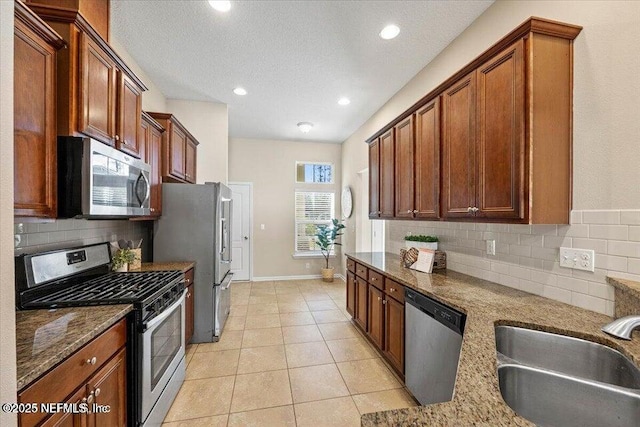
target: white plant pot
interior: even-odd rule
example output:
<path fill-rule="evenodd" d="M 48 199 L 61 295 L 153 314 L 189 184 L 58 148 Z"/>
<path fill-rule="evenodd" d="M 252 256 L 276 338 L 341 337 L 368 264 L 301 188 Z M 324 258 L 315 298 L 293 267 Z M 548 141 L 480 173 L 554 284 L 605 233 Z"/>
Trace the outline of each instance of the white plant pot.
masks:
<path fill-rule="evenodd" d="M 123 264 L 121 267 L 113 271 L 118 272 L 128 272 L 128 264 Z"/>
<path fill-rule="evenodd" d="M 438 242 L 425 242 L 409 241 L 405 241 L 405 245 L 408 249 L 413 247 L 419 249 L 426 249 L 437 250 L 438 248 Z"/>

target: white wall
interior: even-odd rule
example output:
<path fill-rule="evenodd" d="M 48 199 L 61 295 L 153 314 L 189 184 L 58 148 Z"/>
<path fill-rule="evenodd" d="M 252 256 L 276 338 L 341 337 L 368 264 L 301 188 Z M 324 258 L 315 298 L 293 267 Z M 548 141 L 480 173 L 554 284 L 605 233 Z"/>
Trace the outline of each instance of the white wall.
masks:
<path fill-rule="evenodd" d="M 194 136 L 200 143 L 197 150 L 197 183 L 212 182 L 228 182 L 228 146 L 228 108 L 226 104 L 185 100 L 167 99 L 167 112 L 174 114 L 178 119 Z"/>
<path fill-rule="evenodd" d="M 578 210 L 635 209 L 640 208 L 640 151 L 639 147 L 640 123 L 638 112 L 640 108 L 640 59 L 630 47 L 640 45 L 640 1 L 498 1 L 489 8 L 460 35 L 383 106 L 343 144 L 343 184 L 358 188 L 357 172 L 367 166 L 367 147 L 364 141 L 406 109 L 529 17 L 536 16 L 584 26 L 583 30 L 574 43 L 574 104 L 573 141 L 574 147 L 573 208 Z M 437 227 L 424 222 L 418 228 L 437 228 L 448 227 L 461 230 L 457 223 L 446 223 Z M 391 225 L 390 231 L 395 238 L 402 234 L 403 223 Z M 346 253 L 355 249 L 355 236 L 350 233 L 346 242 Z M 397 242 L 387 246 L 387 250 L 396 251 Z M 356 206 L 358 211 L 368 206 Z"/>
<path fill-rule="evenodd" d="M 15 330 L 13 236 L 13 35 L 14 1 L 0 1 L 0 63 L 2 67 L 0 74 L 0 92 L 2 96 L 0 103 L 0 402 L 16 402 L 16 343 Z M 2 412 L 0 414 L 0 426 L 12 426 L 16 424 L 16 419 L 15 415 Z"/>
<path fill-rule="evenodd" d="M 253 182 L 254 188 L 253 213 L 254 277 L 299 276 L 319 274 L 324 262 L 323 258 L 309 259 L 294 259 L 292 255 L 294 251 L 294 211 L 295 189 L 301 189 L 315 191 L 335 191 L 336 216 L 340 218 L 341 174 L 341 147 L 337 144 L 274 140 L 242 139 L 231 139 L 229 147 L 229 179 L 233 182 Z M 329 162 L 334 164 L 334 184 L 295 184 L 295 161 L 308 161 Z M 336 268 L 336 273 L 342 273 L 342 263 L 333 259 L 330 264 Z M 260 224 L 266 225 L 264 230 L 260 229 Z M 305 268 L 307 263 L 311 264 L 309 268 Z"/>

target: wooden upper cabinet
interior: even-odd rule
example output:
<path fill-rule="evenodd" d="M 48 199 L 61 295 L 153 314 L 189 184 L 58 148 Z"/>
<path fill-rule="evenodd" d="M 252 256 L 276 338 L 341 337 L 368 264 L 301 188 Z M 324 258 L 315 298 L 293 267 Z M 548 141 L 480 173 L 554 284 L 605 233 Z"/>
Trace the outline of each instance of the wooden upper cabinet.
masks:
<path fill-rule="evenodd" d="M 141 141 L 140 126 L 142 107 L 142 92 L 125 74 L 119 71 L 118 74 L 118 109 L 117 107 L 118 115 L 116 141 L 116 145 L 118 149 L 131 155 L 143 159 L 140 147 Z"/>
<path fill-rule="evenodd" d="M 478 217 L 519 219 L 524 217 L 525 196 L 524 169 L 525 152 L 524 97 L 525 93 L 524 47 L 524 41 L 520 40 L 478 68 L 478 83 L 477 109 L 478 117 L 477 174 L 477 186 L 476 205 L 480 209 L 474 214 Z"/>
<path fill-rule="evenodd" d="M 14 215 L 24 217 L 56 218 L 57 214 L 57 141 L 56 116 L 56 51 L 64 45 L 64 40 L 21 3 L 15 2 L 14 47 Z"/>
<path fill-rule="evenodd" d="M 475 204 L 475 169 L 476 131 L 476 75 L 474 71 L 457 82 L 444 92 L 443 97 L 442 152 L 442 169 L 443 189 L 442 193 L 443 213 L 445 218 L 458 217 L 469 217 Z"/>
<path fill-rule="evenodd" d="M 48 13 L 53 14 L 57 11 L 64 14 L 75 13 L 80 13 L 83 17 L 102 38 L 108 42 L 110 34 L 110 0 L 24 0 L 28 5 L 38 11 L 38 13 Z"/>
<path fill-rule="evenodd" d="M 380 144 L 379 139 L 377 139 L 370 143 L 368 148 L 369 152 L 369 218 L 380 218 Z"/>
<path fill-rule="evenodd" d="M 414 201 L 414 177 L 415 155 L 414 132 L 414 123 L 413 114 L 395 126 L 395 217 L 401 218 L 404 217 L 413 218 L 415 206 Z"/>
<path fill-rule="evenodd" d="M 141 128 L 140 126 L 141 139 L 140 149 L 141 157 L 151 166 L 150 183 L 151 190 L 150 197 L 150 215 L 154 217 L 161 215 L 162 209 L 162 137 L 164 129 L 158 122 L 144 111 L 141 116 Z"/>
<path fill-rule="evenodd" d="M 84 33 L 80 33 L 80 91 L 78 123 L 78 131 L 109 145 L 115 146 L 116 92 L 116 65 L 97 43 Z"/>
<path fill-rule="evenodd" d="M 185 149 L 185 180 L 190 183 L 196 183 L 196 173 L 197 151 L 197 142 L 192 139 L 193 138 L 188 138 L 186 142 Z"/>
<path fill-rule="evenodd" d="M 405 156 L 407 144 L 400 128 L 411 115 L 415 117 L 415 151 L 414 218 L 538 224 L 568 224 L 572 201 L 572 125 L 573 41 L 583 29 L 578 26 L 532 17 L 515 29 L 425 96 L 413 106 L 370 138 L 368 142 L 380 141 L 380 209 L 384 214 L 392 201 L 384 195 L 389 186 L 395 186 L 396 217 L 408 217 L 411 186 L 407 185 L 410 165 Z M 382 142 L 384 138 L 393 139 L 395 129 L 396 183 L 385 181 L 385 155 L 391 155 Z"/>
<path fill-rule="evenodd" d="M 148 112 L 165 130 L 162 140 L 162 178 L 163 182 L 192 183 L 196 183 L 196 175 L 197 147 L 199 143 L 191 133 L 180 123 L 176 117 L 169 113 Z"/>
<path fill-rule="evenodd" d="M 395 213 L 395 154 L 394 129 L 391 129 L 380 137 L 380 169 L 379 173 L 380 179 L 380 194 L 379 198 L 380 208 L 380 218 L 393 218 Z"/>
<path fill-rule="evenodd" d="M 439 201 L 440 193 L 440 97 L 437 97 L 416 112 L 415 116 L 416 126 L 415 161 L 415 218 L 437 219 L 440 215 L 440 205 Z"/>
<path fill-rule="evenodd" d="M 180 127 L 176 126 L 172 126 L 169 142 L 168 153 L 167 160 L 168 158 L 168 174 L 180 179 L 185 179 L 185 152 L 187 144 L 187 137 Z"/>

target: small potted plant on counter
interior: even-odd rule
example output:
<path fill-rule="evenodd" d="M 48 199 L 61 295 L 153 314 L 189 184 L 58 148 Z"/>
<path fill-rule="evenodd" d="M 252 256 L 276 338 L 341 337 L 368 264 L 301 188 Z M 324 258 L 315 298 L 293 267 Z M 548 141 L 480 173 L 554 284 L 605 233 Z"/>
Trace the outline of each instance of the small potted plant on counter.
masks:
<path fill-rule="evenodd" d="M 337 238 L 342 235 L 341 231 L 346 227 L 340 220 L 333 218 L 331 226 L 325 225 L 318 226 L 316 234 L 316 242 L 326 262 L 325 266 L 322 270 L 322 279 L 326 282 L 332 282 L 334 277 L 334 268 L 329 266 L 329 259 L 334 249 L 335 245 L 341 245 L 340 243 L 336 242 Z"/>
<path fill-rule="evenodd" d="M 407 235 L 405 237 L 406 247 L 411 248 L 411 247 L 438 250 L 438 243 L 439 239 L 435 236 L 415 235 Z"/>
<path fill-rule="evenodd" d="M 116 272 L 127 272 L 129 264 L 134 262 L 136 258 L 136 254 L 130 249 L 126 248 L 124 249 L 117 249 L 112 257 L 112 270 Z"/>

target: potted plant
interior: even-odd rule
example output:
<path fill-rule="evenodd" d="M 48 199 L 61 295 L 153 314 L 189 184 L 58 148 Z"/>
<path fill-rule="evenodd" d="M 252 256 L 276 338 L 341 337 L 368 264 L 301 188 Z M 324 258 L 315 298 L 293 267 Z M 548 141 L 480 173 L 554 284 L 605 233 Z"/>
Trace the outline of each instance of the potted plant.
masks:
<path fill-rule="evenodd" d="M 116 250 L 112 257 L 112 270 L 116 272 L 128 272 L 128 265 L 133 262 L 136 258 L 136 254 L 132 250 L 127 248 L 128 249 L 120 249 Z"/>
<path fill-rule="evenodd" d="M 408 235 L 404 237 L 406 242 L 406 247 L 410 248 L 413 247 L 418 248 L 422 248 L 436 250 L 438 249 L 438 243 L 439 239 L 435 236 L 415 235 Z"/>
<path fill-rule="evenodd" d="M 325 268 L 322 269 L 322 279 L 326 282 L 332 282 L 334 275 L 334 268 L 329 266 L 329 258 L 336 244 L 337 245 L 342 245 L 335 240 L 342 235 L 341 230 L 345 228 L 345 226 L 340 220 L 333 218 L 331 226 L 323 225 L 318 226 L 316 234 L 316 245 L 320 250 L 325 259 Z"/>

